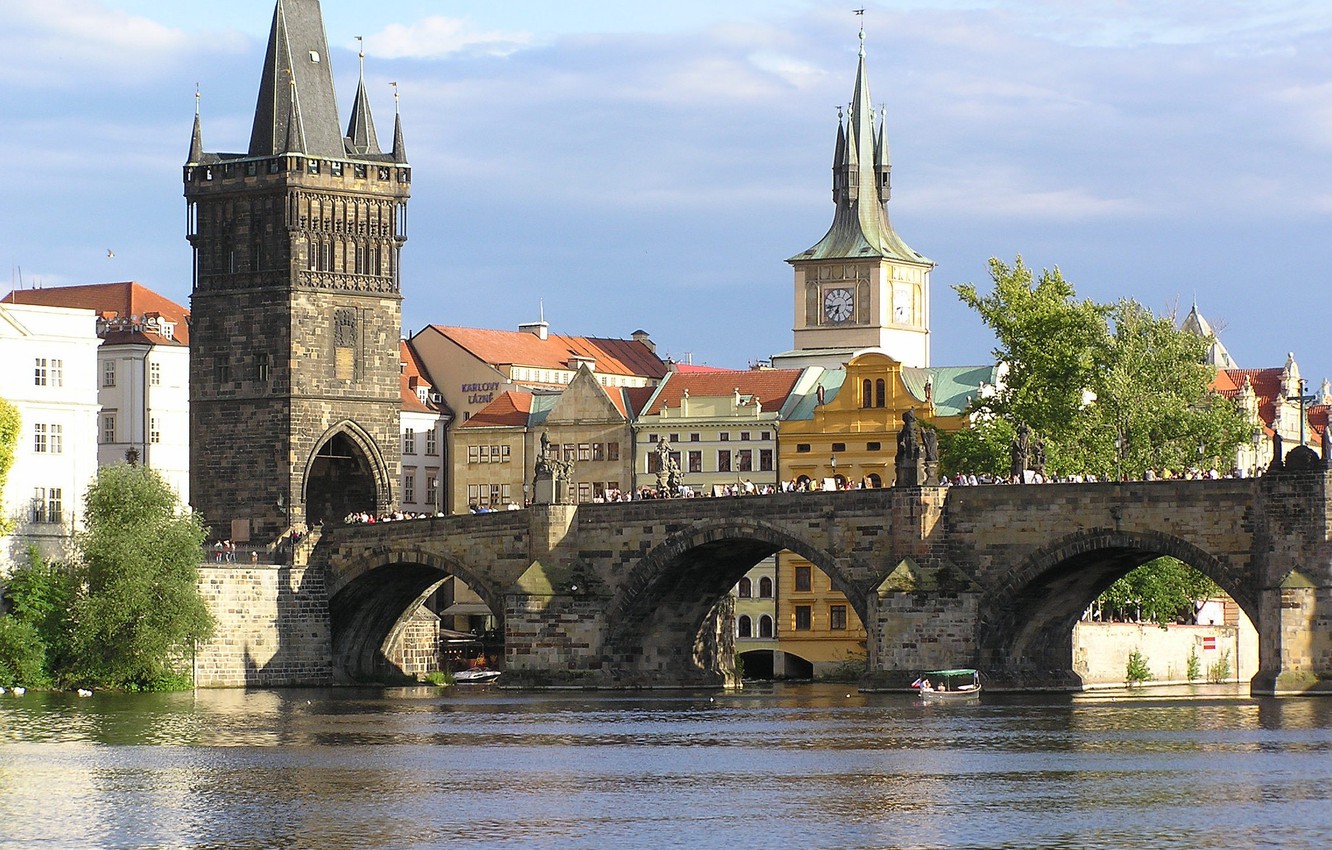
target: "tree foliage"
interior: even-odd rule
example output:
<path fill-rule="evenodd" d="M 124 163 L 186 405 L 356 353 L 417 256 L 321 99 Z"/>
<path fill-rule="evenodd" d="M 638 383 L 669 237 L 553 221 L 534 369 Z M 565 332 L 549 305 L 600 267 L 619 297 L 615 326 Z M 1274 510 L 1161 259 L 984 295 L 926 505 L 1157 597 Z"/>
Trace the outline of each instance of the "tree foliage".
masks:
<path fill-rule="evenodd" d="M 960 297 L 994 332 L 999 345 L 993 352 L 1007 372 L 995 395 L 975 401 L 972 412 L 977 425 L 973 433 L 945 441 L 944 467 L 1007 472 L 1010 436 L 1021 423 L 1030 426 L 1045 442 L 1048 472 L 1055 475 L 1142 476 L 1147 469 L 1179 471 L 1192 466 L 1218 466 L 1228 472 L 1237 447 L 1249 439 L 1249 429 L 1236 405 L 1208 389 L 1215 372 L 1203 363 L 1207 341 L 1176 328 L 1173 316 L 1159 317 L 1138 303 L 1127 299 L 1108 306 L 1079 298 L 1057 268 L 1036 275 L 1018 258 L 1012 266 L 996 259 L 989 261 L 993 288 L 983 296 L 971 283 L 954 287 Z"/>
<path fill-rule="evenodd" d="M 1222 595 L 1222 590 L 1212 581 L 1190 566 L 1172 557 L 1163 556 L 1141 566 L 1114 582 L 1097 600 L 1103 615 L 1125 620 L 1153 622 L 1163 627 L 1181 620 L 1190 621 L 1199 602 Z"/>
<path fill-rule="evenodd" d="M 206 639 L 212 634 L 213 620 L 198 591 L 200 550 L 206 534 L 198 515 L 180 512 L 175 494 L 155 471 L 135 464 L 102 468 L 87 494 L 85 506 L 86 530 L 77 537 L 77 573 L 80 592 L 72 607 L 71 645 L 72 663 L 65 675 L 72 680 L 131 689 L 156 689 L 174 683 L 177 664 L 195 642 Z"/>
<path fill-rule="evenodd" d="M 9 473 L 14 462 L 15 452 L 21 429 L 21 420 L 17 407 L 0 397 L 0 497 L 3 496 Z M 12 520 L 0 514 L 0 535 L 11 530 Z"/>
<path fill-rule="evenodd" d="M 23 685 L 40 687 L 50 684 L 70 660 L 69 613 L 76 594 L 76 577 L 65 565 L 45 561 L 33 546 L 25 563 L 16 566 L 8 580 L 5 595 L 10 607 L 10 615 L 0 618 L 0 686 Z"/>

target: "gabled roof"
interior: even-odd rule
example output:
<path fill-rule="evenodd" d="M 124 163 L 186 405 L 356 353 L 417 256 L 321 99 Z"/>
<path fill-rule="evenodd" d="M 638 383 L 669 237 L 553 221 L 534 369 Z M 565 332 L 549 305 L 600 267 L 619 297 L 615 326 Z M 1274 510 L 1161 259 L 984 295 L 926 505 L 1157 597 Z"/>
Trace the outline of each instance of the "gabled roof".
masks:
<path fill-rule="evenodd" d="M 426 375 L 425 371 L 410 344 L 407 340 L 400 340 L 400 357 L 402 365 L 400 372 L 402 407 L 403 412 L 439 413 L 448 411 L 448 407 L 442 401 L 425 403 L 421 401 L 419 390 L 424 387 L 429 391 L 433 389 L 433 384 Z"/>
<path fill-rule="evenodd" d="M 528 426 L 534 398 L 532 393 L 517 391 L 504 391 L 496 399 L 474 414 L 459 427 L 465 428 L 498 427 L 524 427 Z"/>
<path fill-rule="evenodd" d="M 1258 401 L 1258 413 L 1260 422 L 1269 427 L 1275 418 L 1276 402 L 1282 395 L 1283 368 L 1275 368 L 1261 369 L 1234 369 L 1220 370 L 1213 386 L 1221 396 L 1233 399 L 1242 388 L 1247 377 L 1251 384 Z M 1220 379 L 1222 374 L 1235 389 L 1223 389 Z"/>
<path fill-rule="evenodd" d="M 801 374 L 801 370 L 766 369 L 745 371 L 674 372 L 667 376 L 659 388 L 648 409 L 643 411 L 643 415 L 657 415 L 665 408 L 679 409 L 686 390 L 693 398 L 729 396 L 738 390 L 742 396 L 749 396 L 758 400 L 764 412 L 777 413 L 786 402 Z"/>
<path fill-rule="evenodd" d="M 506 365 L 543 369 L 576 370 L 578 364 L 570 362 L 572 358 L 588 358 L 595 362 L 595 373 L 660 379 L 667 373 L 667 366 L 645 343 L 636 340 L 610 339 L 551 334 L 544 340 L 531 333 L 524 332 L 431 325 L 432 329 L 451 340 L 480 360 L 493 366 Z"/>
<path fill-rule="evenodd" d="M 4 297 L 4 302 L 95 310 L 102 321 L 111 322 L 103 336 L 108 342 L 140 342 L 155 344 L 188 346 L 189 340 L 189 310 L 134 281 L 124 282 L 19 290 L 14 290 Z M 149 318 L 157 315 L 174 325 L 171 338 L 155 333 Z M 127 320 L 124 330 L 117 329 L 116 319 Z"/>

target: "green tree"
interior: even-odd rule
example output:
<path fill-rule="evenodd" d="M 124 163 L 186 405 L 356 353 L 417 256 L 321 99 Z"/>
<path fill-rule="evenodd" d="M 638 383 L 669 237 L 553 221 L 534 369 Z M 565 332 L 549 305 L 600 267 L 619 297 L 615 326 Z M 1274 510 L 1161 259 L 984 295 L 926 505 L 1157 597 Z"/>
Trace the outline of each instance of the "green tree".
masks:
<path fill-rule="evenodd" d="M 197 514 L 182 512 L 173 491 L 155 471 L 135 464 L 102 468 L 87 494 L 85 508 L 87 530 L 77 537 L 77 572 L 81 592 L 73 607 L 72 645 L 73 663 L 65 675 L 72 681 L 131 689 L 159 689 L 184 684 L 175 670 L 196 641 L 206 640 L 212 634 L 213 620 L 198 591 L 200 551 L 206 533 Z"/>
<path fill-rule="evenodd" d="M 1147 468 L 1180 470 L 1192 466 L 1231 465 L 1236 448 L 1248 439 L 1249 429 L 1236 405 L 1208 389 L 1215 372 L 1203 363 L 1206 341 L 1176 328 L 1173 316 L 1159 317 L 1131 299 L 1108 306 L 1079 298 L 1057 268 L 1035 275 L 1018 257 L 1012 267 L 994 258 L 989 262 L 993 288 L 983 296 L 971 283 L 954 287 L 962 301 L 974 309 L 995 334 L 998 344 L 993 353 L 1006 370 L 1002 387 L 990 398 L 977 399 L 972 410 L 977 426 L 972 434 L 955 436 L 943 443 L 945 470 L 971 465 L 974 471 L 1008 471 L 1011 436 L 1020 424 L 1028 424 L 1045 443 L 1048 473 L 1141 476 Z"/>
<path fill-rule="evenodd" d="M 1163 627 L 1176 622 L 1181 618 L 1190 619 L 1198 602 L 1221 595 L 1222 591 L 1215 583 L 1188 565 L 1174 558 L 1163 556 L 1138 567 L 1112 584 L 1097 600 L 1103 612 L 1127 620 L 1140 620 L 1155 623 Z"/>
<path fill-rule="evenodd" d="M 8 580 L 5 595 L 10 611 L 8 615 L 0 618 L 0 684 L 10 686 L 17 684 L 40 687 L 50 684 L 70 661 L 70 612 L 76 589 L 76 578 L 65 565 L 45 561 L 35 547 L 30 547 L 27 562 L 16 566 Z"/>
<path fill-rule="evenodd" d="M 0 397 L 0 496 L 3 496 L 8 476 L 13 464 L 15 452 L 21 429 L 21 420 L 17 407 Z M 8 517 L 0 515 L 0 535 L 10 531 L 13 523 Z"/>

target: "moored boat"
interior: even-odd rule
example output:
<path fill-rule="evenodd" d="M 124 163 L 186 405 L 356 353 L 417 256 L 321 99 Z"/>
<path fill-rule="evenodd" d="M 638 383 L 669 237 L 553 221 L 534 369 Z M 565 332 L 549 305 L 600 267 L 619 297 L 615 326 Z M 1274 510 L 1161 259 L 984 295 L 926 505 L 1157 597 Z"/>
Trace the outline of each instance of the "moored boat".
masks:
<path fill-rule="evenodd" d="M 501 676 L 501 671 L 483 667 L 477 667 L 453 673 L 454 684 L 481 684 L 493 682 Z"/>
<path fill-rule="evenodd" d="M 931 671 L 924 673 L 911 686 L 917 689 L 921 699 L 928 701 L 961 701 L 978 699 L 982 688 L 978 671 L 970 668 L 957 668 L 953 669 Z"/>

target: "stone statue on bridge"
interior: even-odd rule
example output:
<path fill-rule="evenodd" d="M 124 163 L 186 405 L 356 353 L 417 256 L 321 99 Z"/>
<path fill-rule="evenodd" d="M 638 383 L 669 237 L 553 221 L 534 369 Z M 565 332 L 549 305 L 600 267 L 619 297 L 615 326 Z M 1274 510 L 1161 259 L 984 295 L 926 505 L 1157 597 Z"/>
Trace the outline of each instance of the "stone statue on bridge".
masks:
<path fill-rule="evenodd" d="M 925 465 L 925 458 L 922 454 L 920 432 L 914 411 L 908 409 L 903 414 L 903 424 L 897 439 L 897 452 L 895 460 L 896 476 L 895 486 L 910 487 L 923 486 L 928 480 Z"/>
<path fill-rule="evenodd" d="M 657 458 L 657 485 L 658 493 L 671 496 L 675 496 L 679 494 L 681 483 L 681 471 L 679 465 L 672 456 L 669 444 L 665 439 L 660 439 L 655 450 Z"/>
<path fill-rule="evenodd" d="M 536 459 L 534 467 L 533 490 L 533 504 L 565 504 L 568 493 L 568 484 L 572 477 L 573 465 L 571 461 L 564 460 L 559 457 L 558 448 L 552 448 L 548 433 L 543 431 L 540 438 L 541 450 Z"/>
<path fill-rule="evenodd" d="M 1019 483 L 1025 482 L 1025 474 L 1029 467 L 1031 456 L 1031 430 L 1026 424 L 1022 424 L 1018 428 L 1010 447 L 1010 473 L 1013 481 Z"/>

